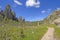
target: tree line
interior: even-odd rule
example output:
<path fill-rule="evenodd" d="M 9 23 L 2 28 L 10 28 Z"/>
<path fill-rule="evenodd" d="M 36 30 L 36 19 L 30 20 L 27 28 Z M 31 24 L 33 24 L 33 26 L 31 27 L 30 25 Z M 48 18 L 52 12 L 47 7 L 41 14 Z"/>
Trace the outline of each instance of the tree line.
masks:
<path fill-rule="evenodd" d="M 1 19 L 1 18 L 7 20 L 7 19 L 11 19 L 17 21 L 24 21 L 26 20 L 22 18 L 22 17 L 21 15 L 18 19 L 16 16 L 16 13 L 11 10 L 11 6 L 8 4 L 7 4 L 4 10 L 0 10 L 0 21 Z"/>

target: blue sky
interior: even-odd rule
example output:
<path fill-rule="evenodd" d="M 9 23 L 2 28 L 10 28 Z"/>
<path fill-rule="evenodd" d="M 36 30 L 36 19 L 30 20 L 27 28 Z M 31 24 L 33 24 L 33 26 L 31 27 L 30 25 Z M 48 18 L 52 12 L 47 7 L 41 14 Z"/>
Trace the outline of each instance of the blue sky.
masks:
<path fill-rule="evenodd" d="M 0 0 L 0 9 L 2 9 L 2 10 L 6 8 L 4 7 L 8 4 L 12 5 L 11 6 L 11 8 L 14 12 L 15 11 L 17 17 L 22 16 L 24 18 L 25 18 L 26 21 L 34 21 L 41 20 L 47 17 L 51 12 L 55 10 L 60 9 L 60 0 Z"/>

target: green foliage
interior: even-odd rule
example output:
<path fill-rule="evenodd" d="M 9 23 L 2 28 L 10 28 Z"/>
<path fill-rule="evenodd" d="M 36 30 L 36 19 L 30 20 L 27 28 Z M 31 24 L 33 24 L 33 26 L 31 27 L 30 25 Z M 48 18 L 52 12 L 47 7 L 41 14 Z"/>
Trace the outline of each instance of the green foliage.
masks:
<path fill-rule="evenodd" d="M 22 20 L 20 16 L 20 19 L 16 18 L 16 16 L 15 11 L 14 13 L 11 9 L 11 7 L 8 3 L 8 5 L 6 5 L 5 10 L 1 10 L 0 13 L 0 20 L 2 18 L 3 19 L 7 19 L 5 20 L 10 19 L 17 21 L 24 21 L 26 20 L 22 18 Z"/>
<path fill-rule="evenodd" d="M 9 40 L 37 40 L 41 39 L 43 35 L 44 35 L 47 30 L 46 26 L 42 26 L 41 24 L 41 26 L 37 26 L 25 27 L 26 25 L 22 27 L 22 25 L 19 25 L 21 24 L 15 21 L 7 19 L 9 20 L 5 21 L 2 21 L 0 24 L 3 24 L 1 25 L 0 26 L 0 40 L 6 39 Z"/>
<path fill-rule="evenodd" d="M 59 27 L 55 27 L 55 34 L 54 32 L 55 38 L 56 40 L 60 40 L 60 28 Z"/>

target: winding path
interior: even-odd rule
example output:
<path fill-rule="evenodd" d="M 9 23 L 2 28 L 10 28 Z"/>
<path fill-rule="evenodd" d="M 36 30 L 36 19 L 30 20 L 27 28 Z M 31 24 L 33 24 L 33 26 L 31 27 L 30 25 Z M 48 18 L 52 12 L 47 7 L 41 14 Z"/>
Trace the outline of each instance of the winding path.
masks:
<path fill-rule="evenodd" d="M 47 32 L 46 33 L 42 38 L 41 40 L 54 40 L 54 28 L 51 28 L 49 27 Z"/>

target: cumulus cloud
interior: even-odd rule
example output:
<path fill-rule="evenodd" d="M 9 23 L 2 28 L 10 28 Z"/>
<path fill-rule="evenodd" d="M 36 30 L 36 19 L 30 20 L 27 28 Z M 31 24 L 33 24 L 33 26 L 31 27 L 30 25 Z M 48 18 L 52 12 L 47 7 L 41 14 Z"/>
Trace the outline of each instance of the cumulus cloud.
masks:
<path fill-rule="evenodd" d="M 18 5 L 22 5 L 22 3 L 17 0 L 14 0 L 14 2 Z"/>
<path fill-rule="evenodd" d="M 48 13 L 52 10 L 50 9 L 45 9 L 47 10 L 42 10 L 41 13 Z"/>
<path fill-rule="evenodd" d="M 60 11 L 60 8 L 55 9 L 58 11 L 59 9 Z"/>
<path fill-rule="evenodd" d="M 45 13 L 47 11 L 43 10 L 42 9 L 41 13 Z"/>
<path fill-rule="evenodd" d="M 39 8 L 40 6 L 40 2 L 37 0 L 27 0 L 26 2 L 26 6 L 29 7 L 34 7 Z"/>

